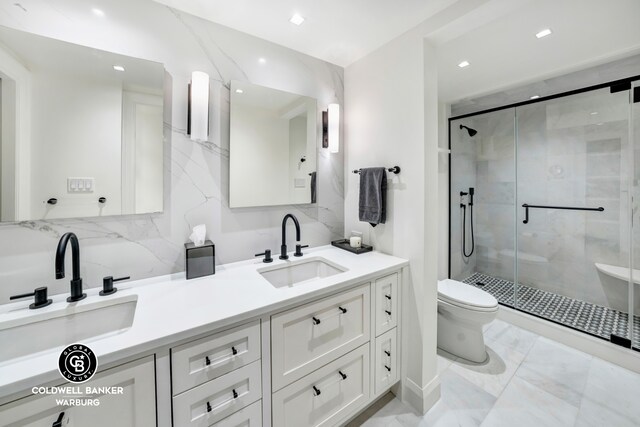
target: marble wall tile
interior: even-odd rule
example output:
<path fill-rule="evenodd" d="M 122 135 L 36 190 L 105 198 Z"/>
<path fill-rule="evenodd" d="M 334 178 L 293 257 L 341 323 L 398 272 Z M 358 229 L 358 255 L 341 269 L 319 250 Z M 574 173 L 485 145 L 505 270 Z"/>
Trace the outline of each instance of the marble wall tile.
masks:
<path fill-rule="evenodd" d="M 104 6 L 108 19 L 94 22 L 89 16 L 91 8 L 73 0 L 52 0 L 29 4 L 29 14 L 10 4 L 1 5 L 0 24 L 22 30 L 79 44 L 163 63 L 167 72 L 164 133 L 165 201 L 163 214 L 27 222 L 0 224 L 0 241 L 5 242 L 0 248 L 0 303 L 8 302 L 8 296 L 30 290 L 37 286 L 49 286 L 51 294 L 68 293 L 68 280 L 54 280 L 54 251 L 59 237 L 68 230 L 78 234 L 82 253 L 81 273 L 86 287 L 101 286 L 101 277 L 129 275 L 136 279 L 183 271 L 184 245 L 193 225 L 206 223 L 209 237 L 216 245 L 216 263 L 221 264 L 249 258 L 266 248 L 277 249 L 280 244 L 280 221 L 285 213 L 293 212 L 301 222 L 303 243 L 315 246 L 326 244 L 344 234 L 344 150 L 335 155 L 318 147 L 318 204 L 308 205 L 233 209 L 228 206 L 229 154 L 229 80 L 241 80 L 313 97 L 318 100 L 318 115 L 331 102 L 343 103 L 343 68 L 172 9 L 149 0 L 136 1 L 112 0 Z M 194 142 L 186 135 L 187 89 L 191 71 L 203 70 L 211 76 L 211 131 L 208 140 Z M 257 62 L 260 57 L 267 58 L 264 64 Z M 318 125 L 318 142 L 322 130 Z"/>

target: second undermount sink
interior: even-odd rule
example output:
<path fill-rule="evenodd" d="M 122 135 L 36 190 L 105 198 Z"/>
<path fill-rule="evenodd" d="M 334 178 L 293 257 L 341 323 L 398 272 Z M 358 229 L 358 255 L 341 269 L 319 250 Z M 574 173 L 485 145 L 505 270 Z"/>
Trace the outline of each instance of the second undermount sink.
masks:
<path fill-rule="evenodd" d="M 128 295 L 117 298 L 112 298 L 75 305 L 70 305 L 61 302 L 59 310 L 55 308 L 56 304 L 40 310 L 28 310 L 28 312 L 9 312 L 0 315 L 0 364 L 10 360 L 30 355 L 79 342 L 89 342 L 124 332 L 132 326 L 137 304 L 137 295 Z"/>
<path fill-rule="evenodd" d="M 320 257 L 313 257 L 306 259 L 261 269 L 257 271 L 272 285 L 277 288 L 290 287 L 296 286 L 345 272 L 347 269 L 335 263 Z"/>

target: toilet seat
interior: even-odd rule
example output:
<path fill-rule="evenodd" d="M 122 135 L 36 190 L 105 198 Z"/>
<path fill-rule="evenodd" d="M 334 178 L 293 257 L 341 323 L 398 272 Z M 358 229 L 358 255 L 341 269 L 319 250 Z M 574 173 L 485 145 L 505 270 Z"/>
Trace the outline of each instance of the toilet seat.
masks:
<path fill-rule="evenodd" d="M 471 285 L 450 279 L 438 281 L 438 298 L 442 301 L 458 307 L 476 311 L 496 311 L 498 308 L 498 302 L 495 297 L 488 293 Z"/>

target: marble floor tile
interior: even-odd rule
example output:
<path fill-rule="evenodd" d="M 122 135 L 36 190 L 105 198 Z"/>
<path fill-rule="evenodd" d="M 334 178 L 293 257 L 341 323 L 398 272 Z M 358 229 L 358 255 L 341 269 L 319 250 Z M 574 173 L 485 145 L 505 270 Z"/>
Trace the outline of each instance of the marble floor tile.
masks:
<path fill-rule="evenodd" d="M 503 321 L 497 319 L 493 322 L 493 326 L 489 330 L 485 331 L 485 341 L 488 343 L 496 342 L 526 355 L 532 347 L 539 335 L 517 327 Z"/>
<path fill-rule="evenodd" d="M 581 397 L 585 388 L 592 357 L 584 353 L 547 339 L 540 337 L 535 343 L 518 370 L 516 376 L 559 398 L 564 400 L 577 408 L 580 404 Z"/>
<path fill-rule="evenodd" d="M 640 425 L 640 375 L 620 367 L 598 359 L 594 359 L 591 365 L 580 407 L 576 426 L 585 427 L 613 426 L 618 427 L 631 427 Z"/>
<path fill-rule="evenodd" d="M 438 347 L 437 352 L 438 374 L 440 374 L 450 366 L 457 358 L 457 357 L 439 348 Z"/>
<path fill-rule="evenodd" d="M 525 355 L 515 350 L 496 342 L 487 343 L 488 360 L 484 363 L 478 364 L 461 359 L 454 361 L 448 369 L 464 378 L 470 382 L 496 397 L 500 395 L 524 359 Z"/>
<path fill-rule="evenodd" d="M 574 425 L 578 411 L 576 407 L 515 376 L 509 384 L 497 401 L 481 425 L 483 427 L 566 427 Z"/>

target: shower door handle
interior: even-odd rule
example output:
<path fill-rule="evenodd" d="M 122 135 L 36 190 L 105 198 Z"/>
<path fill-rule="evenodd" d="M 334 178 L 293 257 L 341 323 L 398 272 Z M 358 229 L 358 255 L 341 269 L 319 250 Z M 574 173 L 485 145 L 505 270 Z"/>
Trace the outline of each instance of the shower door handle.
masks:
<path fill-rule="evenodd" d="M 523 204 L 522 207 L 525 208 L 525 218 L 522 223 L 527 224 L 529 221 L 529 208 L 551 209 L 564 210 L 569 210 L 592 211 L 597 211 L 601 212 L 605 209 L 602 207 L 593 208 L 583 207 L 559 206 L 536 205 Z"/>

